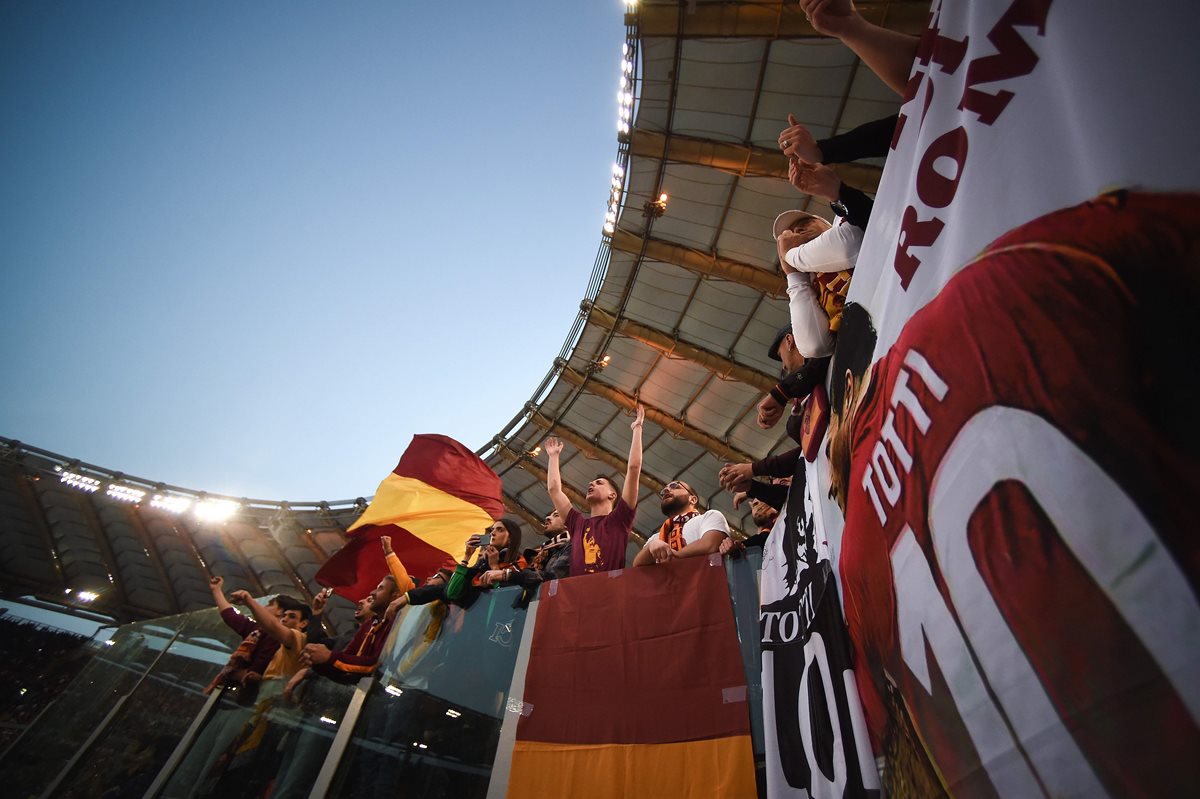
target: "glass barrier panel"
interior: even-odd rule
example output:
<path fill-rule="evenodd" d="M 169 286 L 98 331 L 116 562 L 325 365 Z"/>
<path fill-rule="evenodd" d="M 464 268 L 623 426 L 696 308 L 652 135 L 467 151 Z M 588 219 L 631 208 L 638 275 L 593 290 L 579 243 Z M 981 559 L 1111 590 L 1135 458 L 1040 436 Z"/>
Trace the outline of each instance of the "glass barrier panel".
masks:
<path fill-rule="evenodd" d="M 747 683 L 752 742 L 756 762 L 760 767 L 765 761 L 763 725 L 763 691 L 761 675 L 761 639 L 759 623 L 759 583 L 763 552 L 762 547 L 747 547 L 738 558 L 726 557 L 725 563 L 734 615 Z"/>
<path fill-rule="evenodd" d="M 159 795 L 163 797 L 206 797 L 307 796 L 349 702 L 354 688 L 319 679 L 307 680 L 290 696 L 283 695 L 288 678 L 266 679 L 253 688 L 223 687 L 216 704 Z M 189 626 L 186 647 L 197 647 L 205 643 L 222 642 L 225 648 L 208 662 L 193 659 L 187 682 L 187 711 L 176 720 L 175 742 L 179 740 L 206 699 L 203 691 L 240 642 L 242 638 L 226 626 L 214 609 L 194 631 Z M 140 710 L 152 714 L 156 707 L 146 704 Z M 130 717 L 131 726 L 136 727 L 137 719 Z"/>
<path fill-rule="evenodd" d="M 204 690 L 216 672 L 225 664 L 240 640 L 222 621 L 215 608 L 188 614 L 178 635 L 137 686 L 81 763 L 61 786 L 58 793 L 65 797 L 85 797 L 117 795 L 142 796 L 206 701 Z"/>
<path fill-rule="evenodd" d="M 98 646 L 97 654 L 6 754 L 2 763 L 5 795 L 17 797 L 38 796 L 48 787 L 122 696 L 127 694 L 171 641 L 185 621 L 186 616 L 180 615 L 126 625 L 118 629 L 109 640 Z"/>
<path fill-rule="evenodd" d="M 486 795 L 526 611 L 512 607 L 522 591 L 512 586 L 485 592 L 469 610 L 440 603 L 406 608 L 398 620 L 388 648 L 328 795 L 350 799 L 411 796 L 465 799 Z"/>

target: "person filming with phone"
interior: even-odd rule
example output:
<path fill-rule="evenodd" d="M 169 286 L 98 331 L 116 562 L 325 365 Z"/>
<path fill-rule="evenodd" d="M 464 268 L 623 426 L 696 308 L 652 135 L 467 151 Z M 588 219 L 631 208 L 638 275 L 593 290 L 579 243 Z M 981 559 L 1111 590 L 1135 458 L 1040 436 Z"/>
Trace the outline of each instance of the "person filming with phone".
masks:
<path fill-rule="evenodd" d="M 522 530 L 520 522 L 509 516 L 497 520 L 482 534 L 473 535 L 467 539 L 463 559 L 448 582 L 419 587 L 408 591 L 395 602 L 400 608 L 407 604 L 420 605 L 439 600 L 452 602 L 468 609 L 484 590 L 510 583 L 518 572 L 527 565 L 521 551 Z M 478 556 L 472 566 L 471 559 L 477 552 Z"/>

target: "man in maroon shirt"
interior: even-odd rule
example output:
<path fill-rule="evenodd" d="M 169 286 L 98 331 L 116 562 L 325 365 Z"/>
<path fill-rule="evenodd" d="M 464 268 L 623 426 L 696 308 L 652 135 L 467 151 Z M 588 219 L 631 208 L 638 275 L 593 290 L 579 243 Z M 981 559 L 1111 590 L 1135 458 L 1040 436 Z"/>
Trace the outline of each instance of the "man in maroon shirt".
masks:
<path fill-rule="evenodd" d="M 625 480 L 620 494 L 610 478 L 600 475 L 588 484 L 585 495 L 590 515 L 585 516 L 575 509 L 563 490 L 559 462 L 563 446 L 559 439 L 552 437 L 544 443 L 548 458 L 547 489 L 555 509 L 565 521 L 571 536 L 571 555 L 570 576 L 575 576 L 624 568 L 628 539 L 632 528 L 638 496 L 642 456 L 642 428 L 644 420 L 644 408 L 638 404 L 634 420 L 631 424 L 632 438 Z"/>

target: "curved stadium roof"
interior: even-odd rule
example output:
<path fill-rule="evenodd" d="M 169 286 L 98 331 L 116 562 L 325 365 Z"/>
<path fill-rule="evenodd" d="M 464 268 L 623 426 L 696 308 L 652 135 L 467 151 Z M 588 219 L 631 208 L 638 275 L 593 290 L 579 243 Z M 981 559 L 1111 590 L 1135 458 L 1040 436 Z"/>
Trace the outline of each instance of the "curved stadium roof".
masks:
<path fill-rule="evenodd" d="M 619 137 L 612 211 L 578 317 L 553 365 L 524 408 L 479 452 L 502 479 L 508 507 L 533 522 L 549 511 L 543 459 L 530 454 L 550 433 L 564 439 L 564 483 L 579 487 L 601 472 L 624 474 L 631 408 L 639 400 L 647 407 L 641 497 L 634 531 L 655 531 L 661 520 L 653 495 L 668 480 L 682 478 L 696 488 L 705 506 L 719 508 L 743 531 L 752 527 L 747 510 L 735 511 L 715 479 L 722 462 L 757 458 L 787 448 L 783 426 L 764 432 L 755 424 L 755 405 L 777 377 L 778 364 L 766 358 L 766 348 L 788 315 L 769 226 L 778 212 L 798 206 L 831 217 L 825 202 L 798 195 L 786 181 L 786 162 L 774 142 L 790 111 L 819 138 L 895 112 L 900 101 L 840 43 L 815 34 L 794 2 L 654 2 L 650 0 L 626 16 L 632 124 Z M 344 542 L 344 531 L 363 508 L 362 500 L 293 503 L 244 499 L 230 520 L 217 524 L 154 506 L 154 495 L 204 498 L 202 492 L 163 486 L 0 438 L 0 583 L 4 594 L 78 603 L 80 590 L 100 594 L 91 607 L 125 621 L 210 606 L 208 575 L 226 575 L 227 589 L 244 588 L 258 594 L 287 591 L 310 597 L 319 565 Z M 928 2 L 858 3 L 865 17 L 893 29 L 917 34 L 926 22 Z M 873 193 L 881 163 L 838 166 L 843 180 Z M 139 502 L 108 494 L 111 483 L 146 493 Z M 657 219 L 644 209 L 663 192 L 669 196 L 666 212 Z M 348 602 L 330 612 L 334 625 L 349 618 Z"/>

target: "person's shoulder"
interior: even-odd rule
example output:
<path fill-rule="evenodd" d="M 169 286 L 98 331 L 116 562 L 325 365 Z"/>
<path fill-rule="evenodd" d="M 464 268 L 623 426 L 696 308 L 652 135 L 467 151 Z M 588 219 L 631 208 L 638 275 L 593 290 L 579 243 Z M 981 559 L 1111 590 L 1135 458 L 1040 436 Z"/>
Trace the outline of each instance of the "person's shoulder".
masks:
<path fill-rule="evenodd" d="M 728 533 L 730 528 L 726 516 L 720 510 L 714 509 L 708 509 L 700 518 L 705 533 L 712 530 L 721 530 Z"/>
<path fill-rule="evenodd" d="M 635 514 L 635 509 L 626 502 L 623 497 L 619 497 L 614 505 L 612 510 L 608 515 L 609 518 L 615 518 L 623 520 L 632 520 Z"/>

